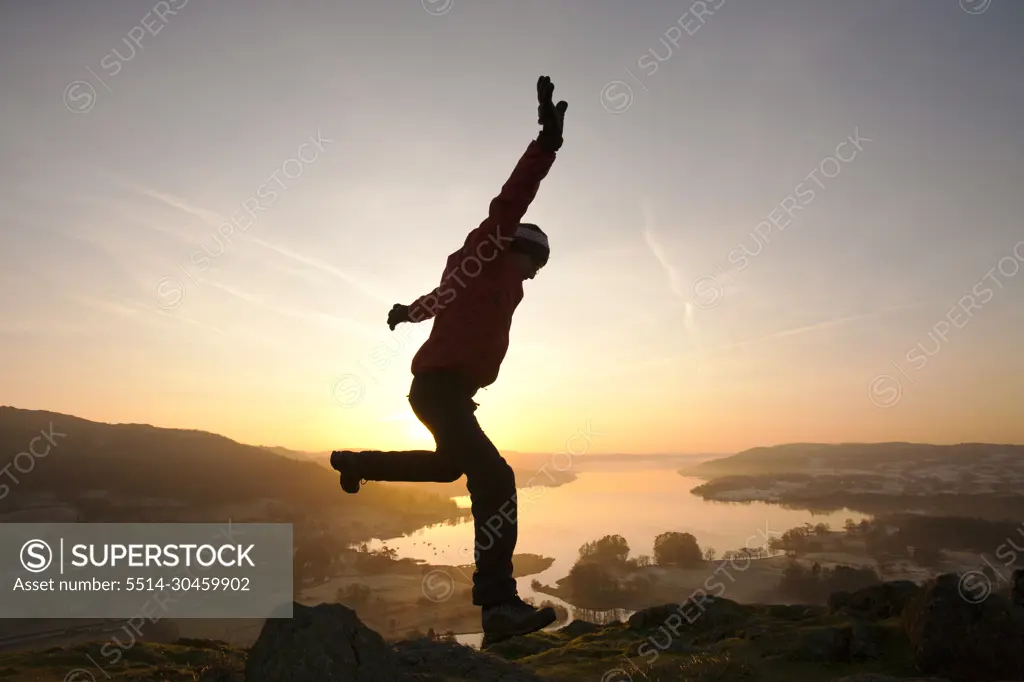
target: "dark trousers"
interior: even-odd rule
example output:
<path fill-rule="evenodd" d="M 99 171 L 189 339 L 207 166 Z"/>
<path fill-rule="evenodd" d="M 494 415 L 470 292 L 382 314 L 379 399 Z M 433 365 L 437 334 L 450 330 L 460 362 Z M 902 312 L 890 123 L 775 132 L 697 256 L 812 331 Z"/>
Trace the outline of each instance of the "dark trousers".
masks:
<path fill-rule="evenodd" d="M 474 414 L 477 406 L 473 399 L 477 389 L 458 374 L 440 371 L 419 374 L 413 380 L 408 398 L 415 415 L 434 436 L 437 451 L 367 452 L 357 453 L 359 475 L 369 481 L 452 482 L 466 475 L 475 529 L 475 571 L 473 577 L 473 604 L 484 607 L 508 600 L 517 594 L 513 571 L 512 558 L 517 541 L 517 500 L 514 472 L 482 430 Z"/>

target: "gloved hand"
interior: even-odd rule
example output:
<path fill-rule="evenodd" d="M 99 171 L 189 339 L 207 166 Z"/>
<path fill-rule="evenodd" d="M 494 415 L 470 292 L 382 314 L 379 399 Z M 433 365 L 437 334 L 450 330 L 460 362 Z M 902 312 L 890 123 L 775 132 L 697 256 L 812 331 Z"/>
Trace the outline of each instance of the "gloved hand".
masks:
<path fill-rule="evenodd" d="M 563 136 L 564 116 L 568 105 L 566 101 L 561 101 L 555 106 L 552 97 L 554 89 L 550 77 L 542 76 L 537 81 L 538 107 L 538 122 L 543 128 L 537 139 L 552 151 L 558 151 L 563 143 Z"/>
<path fill-rule="evenodd" d="M 394 304 L 394 305 L 388 315 L 387 322 L 392 332 L 399 323 L 411 321 L 409 317 L 409 307 L 401 304 Z"/>

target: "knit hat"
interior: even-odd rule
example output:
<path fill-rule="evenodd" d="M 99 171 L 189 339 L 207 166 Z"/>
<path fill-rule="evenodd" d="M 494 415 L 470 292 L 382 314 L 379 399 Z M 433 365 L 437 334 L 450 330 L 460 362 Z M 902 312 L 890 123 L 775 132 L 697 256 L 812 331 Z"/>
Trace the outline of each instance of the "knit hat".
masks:
<path fill-rule="evenodd" d="M 543 267 L 547 263 L 550 253 L 549 243 L 547 236 L 536 224 L 522 223 L 518 225 L 516 234 L 511 244 L 511 249 L 529 255 L 539 262 L 539 267 Z"/>

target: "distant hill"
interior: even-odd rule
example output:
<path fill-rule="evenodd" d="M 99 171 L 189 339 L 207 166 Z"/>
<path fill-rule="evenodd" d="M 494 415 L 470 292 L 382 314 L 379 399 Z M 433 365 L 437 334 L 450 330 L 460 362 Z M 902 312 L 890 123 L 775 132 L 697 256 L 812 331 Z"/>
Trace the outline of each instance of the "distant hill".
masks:
<path fill-rule="evenodd" d="M 313 462 L 319 464 L 324 467 L 330 469 L 330 457 L 331 451 L 313 452 L 294 450 L 278 446 L 258 446 L 263 449 L 282 457 L 305 462 Z"/>
<path fill-rule="evenodd" d="M 269 500 L 317 514 L 377 508 L 387 513 L 410 512 L 444 518 L 457 508 L 452 501 L 384 486 L 369 486 L 356 497 L 340 492 L 337 475 L 316 463 L 282 455 L 265 448 L 241 444 L 226 437 L 204 431 L 162 428 L 146 424 L 107 424 L 60 413 L 27 410 L 0 406 L 0 467 L 7 466 L 17 480 L 5 478 L 2 482 L 10 488 L 0 499 L 0 512 L 14 511 L 40 500 L 85 502 L 128 508 L 145 506 L 148 501 L 176 502 L 181 509 L 197 510 Z M 18 455 L 28 450 L 33 439 L 52 430 L 52 446 L 43 437 L 33 443 L 35 451 L 46 456 Z M 169 511 L 167 520 L 179 520 Z"/>
<path fill-rule="evenodd" d="M 1024 457 L 1024 445 L 969 443 L 950 445 L 898 442 L 883 443 L 845 443 L 839 444 L 799 443 L 752 448 L 728 457 L 711 460 L 680 471 L 683 475 L 710 478 L 737 475 L 754 475 L 792 473 L 810 473 L 824 469 L 847 471 L 869 471 L 884 468 L 889 464 L 905 464 L 915 462 L 934 467 L 943 465 L 962 466 L 968 462 L 1002 454 L 1012 458 Z"/>

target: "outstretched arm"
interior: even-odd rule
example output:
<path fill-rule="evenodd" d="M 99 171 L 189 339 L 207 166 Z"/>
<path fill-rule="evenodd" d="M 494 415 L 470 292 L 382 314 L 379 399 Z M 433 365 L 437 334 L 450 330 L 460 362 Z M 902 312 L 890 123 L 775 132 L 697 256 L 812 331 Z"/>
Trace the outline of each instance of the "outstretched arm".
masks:
<path fill-rule="evenodd" d="M 405 322 L 421 322 L 435 317 L 446 304 L 441 302 L 442 286 L 440 285 L 429 293 L 418 298 L 408 305 L 394 304 L 388 316 L 388 326 L 393 331 L 398 324 Z M 455 294 L 454 290 L 450 286 L 446 288 L 448 294 Z"/>
<path fill-rule="evenodd" d="M 474 252 L 489 240 L 500 248 L 506 247 L 514 237 L 518 226 L 537 193 L 541 182 L 547 175 L 563 142 L 564 115 L 568 105 L 564 100 L 555 106 L 552 101 L 554 87 L 549 77 L 541 76 L 537 83 L 538 109 L 538 123 L 543 127 L 536 140 L 531 142 L 497 197 L 491 201 L 487 218 L 469 234 L 463 248 Z"/>
<path fill-rule="evenodd" d="M 568 105 L 564 100 L 555 105 L 552 98 L 554 87 L 549 77 L 541 76 L 537 81 L 538 123 L 542 128 L 536 139 L 530 143 L 498 195 L 491 201 L 487 218 L 468 235 L 462 249 L 483 257 L 479 250 L 489 241 L 499 249 L 504 249 L 513 239 L 519 224 L 536 195 L 541 182 L 547 175 L 563 142 L 564 116 Z M 434 317 L 444 305 L 440 303 L 441 285 L 431 292 L 418 298 L 411 305 L 395 304 L 388 315 L 388 325 L 392 331 L 401 322 L 420 322 Z"/>
<path fill-rule="evenodd" d="M 400 304 L 395 304 L 388 316 L 388 323 L 391 330 L 398 324 L 404 322 L 420 322 L 433 318 L 443 307 L 440 301 L 441 286 L 437 286 L 433 291 L 418 298 L 407 306 Z"/>

